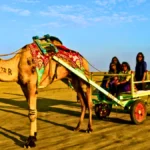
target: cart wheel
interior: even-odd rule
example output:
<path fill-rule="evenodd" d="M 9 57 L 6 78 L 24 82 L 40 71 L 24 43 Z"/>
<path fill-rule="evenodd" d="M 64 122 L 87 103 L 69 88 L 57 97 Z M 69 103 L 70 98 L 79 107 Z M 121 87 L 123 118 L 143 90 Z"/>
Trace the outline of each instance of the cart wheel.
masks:
<path fill-rule="evenodd" d="M 142 101 L 138 100 L 136 100 L 131 106 L 130 114 L 131 120 L 132 122 L 136 124 L 140 124 L 144 122 L 144 120 L 146 120 L 147 113 L 146 106 Z"/>
<path fill-rule="evenodd" d="M 101 119 L 105 118 L 110 115 L 111 109 L 112 109 L 112 105 L 110 104 L 103 103 L 99 104 L 96 104 L 95 107 L 95 113 L 98 118 Z"/>

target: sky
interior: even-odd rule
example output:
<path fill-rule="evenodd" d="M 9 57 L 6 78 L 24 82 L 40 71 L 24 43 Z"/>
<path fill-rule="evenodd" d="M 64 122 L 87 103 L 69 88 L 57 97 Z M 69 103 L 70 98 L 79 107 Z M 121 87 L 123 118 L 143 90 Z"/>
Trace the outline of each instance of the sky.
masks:
<path fill-rule="evenodd" d="M 52 0 L 4 0 L 0 2 L 0 50 L 0 54 L 10 53 L 19 49 L 25 45 L 32 42 L 32 37 L 36 35 L 41 36 L 48 34 L 60 38 L 64 45 L 69 48 L 77 51 L 83 55 L 92 65 L 100 71 L 107 71 L 109 68 L 109 64 L 113 56 L 117 56 L 119 58 L 120 62 L 127 61 L 130 65 L 133 71 L 135 68 L 136 60 L 136 56 L 138 52 L 143 52 L 146 61 L 148 66 L 148 70 L 150 70 L 150 9 L 150 0 Z M 91 67 L 91 71 L 97 71 L 95 69 Z"/>

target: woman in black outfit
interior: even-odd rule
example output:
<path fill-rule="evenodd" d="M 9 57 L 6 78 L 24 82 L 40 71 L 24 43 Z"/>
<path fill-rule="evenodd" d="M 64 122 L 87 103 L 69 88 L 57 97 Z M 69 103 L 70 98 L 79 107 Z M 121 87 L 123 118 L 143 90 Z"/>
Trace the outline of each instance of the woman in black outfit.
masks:
<path fill-rule="evenodd" d="M 136 57 L 136 61 L 135 74 L 135 80 L 138 81 L 142 81 L 146 80 L 147 67 L 147 63 L 145 62 L 143 53 L 141 52 L 139 52 Z M 144 86 L 143 85 L 145 84 L 140 83 L 136 85 L 138 90 L 144 90 Z"/>

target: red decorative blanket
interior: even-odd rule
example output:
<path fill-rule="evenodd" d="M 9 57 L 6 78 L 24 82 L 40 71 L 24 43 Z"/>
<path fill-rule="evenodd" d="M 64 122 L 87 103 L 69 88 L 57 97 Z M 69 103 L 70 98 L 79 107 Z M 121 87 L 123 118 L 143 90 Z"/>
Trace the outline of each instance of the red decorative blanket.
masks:
<path fill-rule="evenodd" d="M 54 54 L 59 58 L 63 59 L 64 61 L 68 63 L 74 68 L 78 68 L 82 70 L 83 69 L 82 56 L 77 52 L 69 49 L 64 46 L 57 46 L 58 50 L 58 51 L 59 52 Z"/>
<path fill-rule="evenodd" d="M 49 56 L 47 55 L 43 55 L 38 46 L 34 43 L 33 43 L 29 45 L 33 59 L 36 66 L 39 70 L 46 66 L 48 64 L 49 60 Z"/>
<path fill-rule="evenodd" d="M 35 44 L 37 43 L 33 43 L 29 45 L 30 49 L 31 49 L 31 53 L 32 55 L 37 68 L 39 69 L 39 70 L 47 65 L 49 61 L 50 57 L 51 55 L 51 57 L 55 55 L 56 56 L 59 58 L 63 59 L 66 62 L 74 68 L 77 68 L 83 70 L 82 56 L 79 53 L 69 49 L 64 46 L 57 46 L 58 52 L 56 53 L 52 52 L 46 53 L 49 55 L 43 55 L 41 51 L 37 45 Z"/>

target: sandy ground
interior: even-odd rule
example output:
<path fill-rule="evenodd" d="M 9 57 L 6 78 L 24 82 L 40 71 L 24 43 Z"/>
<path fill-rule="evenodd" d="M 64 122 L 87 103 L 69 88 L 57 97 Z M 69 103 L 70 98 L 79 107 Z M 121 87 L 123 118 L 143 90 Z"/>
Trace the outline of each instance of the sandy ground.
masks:
<path fill-rule="evenodd" d="M 143 124 L 139 125 L 132 125 L 130 119 L 129 114 L 123 113 L 116 113 L 116 110 L 112 112 L 107 120 L 98 120 L 93 110 L 93 127 L 94 131 L 90 134 L 83 132 L 87 127 L 87 114 L 82 127 L 81 132 L 73 132 L 72 130 L 77 124 L 80 113 L 80 104 L 76 102 L 76 93 L 61 82 L 59 81 L 54 83 L 48 87 L 40 90 L 38 97 L 38 136 L 37 147 L 32 149 L 39 150 L 128 150 L 150 150 L 150 116 L 147 116 L 147 120 Z M 27 116 L 28 112 L 27 108 L 27 104 L 20 88 L 16 83 L 0 83 L 0 150 L 18 150 L 23 148 L 23 144 L 25 140 L 29 134 L 29 121 Z"/>

